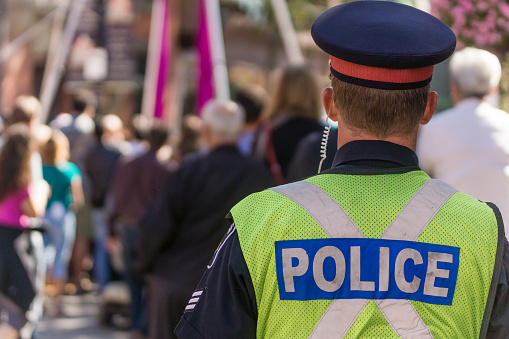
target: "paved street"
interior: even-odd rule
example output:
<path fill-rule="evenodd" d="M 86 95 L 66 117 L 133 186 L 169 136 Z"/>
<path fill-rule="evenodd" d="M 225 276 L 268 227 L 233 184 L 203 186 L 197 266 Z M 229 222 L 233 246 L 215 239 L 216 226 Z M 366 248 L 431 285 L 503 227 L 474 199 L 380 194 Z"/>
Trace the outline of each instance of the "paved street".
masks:
<path fill-rule="evenodd" d="M 63 300 L 63 315 L 59 316 L 45 316 L 39 326 L 39 339 L 86 339 L 90 338 L 97 339 L 128 339 L 128 332 L 117 329 L 103 327 L 99 326 L 97 321 L 101 303 L 100 296 L 95 294 L 87 294 L 80 296 L 65 296 Z"/>

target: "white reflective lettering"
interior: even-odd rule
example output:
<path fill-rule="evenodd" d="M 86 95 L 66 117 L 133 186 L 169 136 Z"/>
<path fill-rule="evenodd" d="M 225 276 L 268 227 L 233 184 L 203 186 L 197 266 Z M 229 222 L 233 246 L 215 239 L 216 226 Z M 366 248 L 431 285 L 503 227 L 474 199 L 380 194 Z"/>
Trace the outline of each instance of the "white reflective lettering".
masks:
<path fill-rule="evenodd" d="M 379 291 L 383 292 L 388 291 L 389 283 L 389 248 L 387 247 L 380 247 L 379 268 Z"/>
<path fill-rule="evenodd" d="M 356 290 L 363 291 L 375 291 L 375 281 L 361 281 L 361 265 L 360 250 L 360 246 L 352 246 L 350 250 L 351 251 L 350 255 L 351 255 L 350 269 L 351 289 L 352 291 Z"/>
<path fill-rule="evenodd" d="M 410 259 L 414 262 L 414 265 L 418 265 L 424 263 L 421 254 L 417 250 L 410 248 L 404 248 L 398 255 L 396 259 L 395 266 L 395 280 L 398 287 L 402 292 L 409 293 L 414 293 L 418 290 L 420 285 L 421 279 L 415 276 L 411 282 L 407 282 L 405 278 L 404 267 L 406 261 Z"/>
<path fill-rule="evenodd" d="M 428 263 L 426 276 L 423 294 L 440 297 L 447 297 L 448 292 L 448 288 L 434 286 L 436 278 L 449 278 L 449 270 L 437 268 L 437 262 L 453 263 L 453 258 L 452 254 L 446 253 L 428 252 Z"/>
<path fill-rule="evenodd" d="M 333 292 L 338 290 L 341 286 L 343 282 L 345 277 L 346 267 L 345 259 L 343 254 L 337 247 L 329 246 L 325 246 L 318 250 L 314 258 L 313 263 L 313 274 L 315 282 L 320 289 L 327 292 Z M 331 281 L 326 280 L 324 276 L 323 265 L 324 261 L 327 257 L 331 257 L 335 262 L 336 270 L 335 278 Z"/>
<path fill-rule="evenodd" d="M 295 292 L 294 279 L 295 276 L 301 276 L 305 274 L 308 268 L 309 264 L 309 260 L 307 252 L 301 248 L 283 248 L 282 251 L 282 257 L 283 275 L 285 287 L 286 292 Z M 292 258 L 298 258 L 298 266 L 292 266 Z"/>

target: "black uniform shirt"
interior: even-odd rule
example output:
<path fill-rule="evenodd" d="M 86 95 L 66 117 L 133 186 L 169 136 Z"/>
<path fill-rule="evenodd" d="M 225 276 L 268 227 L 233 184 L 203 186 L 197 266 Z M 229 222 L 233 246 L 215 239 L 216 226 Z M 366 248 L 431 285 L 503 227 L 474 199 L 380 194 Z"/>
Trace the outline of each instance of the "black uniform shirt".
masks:
<path fill-rule="evenodd" d="M 243 256 L 238 236 L 233 224 L 221 243 L 191 299 L 175 332 L 181 339 L 192 338 L 241 338 L 245 339 L 256 338 L 257 309 L 255 292 L 248 268 Z M 333 168 L 321 173 L 364 174 L 378 174 L 401 173 L 418 170 L 418 160 L 415 152 L 406 147 L 383 141 L 353 141 L 343 146 L 337 151 L 333 163 Z M 488 303 L 494 303 L 491 316 L 489 316 L 488 338 L 509 338 L 509 243 L 503 238 L 503 251 L 497 251 L 500 273 L 498 282 L 491 287 L 496 289 L 496 293 L 490 293 L 491 297 Z"/>

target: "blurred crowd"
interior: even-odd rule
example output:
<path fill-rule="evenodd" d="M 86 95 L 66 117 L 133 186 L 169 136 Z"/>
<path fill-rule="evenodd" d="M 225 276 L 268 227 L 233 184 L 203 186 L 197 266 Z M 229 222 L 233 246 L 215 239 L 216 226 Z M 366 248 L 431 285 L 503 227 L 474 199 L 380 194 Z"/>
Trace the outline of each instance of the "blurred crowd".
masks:
<path fill-rule="evenodd" d="M 144 115 L 135 115 L 127 122 L 113 112 L 101 112 L 95 94 L 83 88 L 73 95 L 73 112 L 59 114 L 46 124 L 38 120 L 41 107 L 36 97 L 20 96 L 11 112 L 5 113 L 0 142 L 0 338 L 36 337 L 37 324 L 43 313 L 61 314 L 63 294 L 102 293 L 101 321 L 105 324 L 112 322 L 115 314 L 125 316 L 132 338 L 170 338 L 199 280 L 230 225 L 225 218 L 232 206 L 251 193 L 316 174 L 324 156 L 323 170 L 330 168 L 337 148 L 337 130 L 327 131 L 329 142 L 327 146 L 321 145 L 325 122 L 319 87 L 314 74 L 306 66 L 293 66 L 278 70 L 270 91 L 254 86 L 236 89 L 233 101 L 209 101 L 201 111 L 184 116 L 177 132 Z M 504 214 L 509 184 L 507 175 L 494 181 L 494 187 L 473 183 L 467 169 L 479 170 L 473 176 L 496 179 L 496 169 L 484 172 L 472 164 L 475 160 L 470 152 L 479 151 L 487 163 L 497 161 L 504 172 L 508 165 L 509 116 L 493 107 L 484 99 L 495 93 L 500 79 L 500 66 L 484 51 L 466 49 L 471 55 L 460 54 L 453 60 L 454 98 L 463 112 L 469 110 L 478 117 L 467 124 L 469 136 L 482 130 L 487 142 L 478 139 L 463 152 L 460 144 L 442 159 L 432 159 L 452 145 L 453 141 L 439 141 L 461 126 L 453 140 L 468 144 L 461 123 L 451 121 L 450 126 L 440 129 L 440 124 L 446 123 L 447 115 L 428 126 L 418 150 L 427 172 L 446 181 L 452 178 L 460 178 L 454 183 L 460 190 L 465 183 L 467 192 L 478 197 L 475 187 L 484 186 L 482 199 L 500 203 Z M 500 186 L 506 191 L 500 199 L 492 195 Z M 470 164 L 462 165 L 459 159 L 469 159 Z M 489 152 L 475 145 L 488 145 Z M 453 163 L 443 168 L 449 158 Z"/>
<path fill-rule="evenodd" d="M 2 337 L 35 337 L 42 314 L 61 315 L 63 294 L 100 293 L 104 299 L 99 321 L 110 324 L 116 315 L 125 317 L 133 338 L 157 338 L 174 337 L 173 330 L 214 251 L 229 227 L 225 217 L 231 207 L 250 193 L 317 173 L 323 120 L 319 87 L 315 75 L 306 67 L 296 66 L 278 70 L 270 93 L 257 86 L 238 88 L 232 101 L 211 101 L 197 114 L 184 115 L 179 131 L 172 131 L 160 121 L 138 114 L 125 122 L 114 112 L 100 112 L 97 96 L 87 89 L 77 90 L 73 96 L 73 111 L 60 113 L 47 123 L 39 121 L 41 105 L 34 96 L 19 96 L 12 111 L 4 113 L 1 137 L 0 160 L 0 233 L 1 248 L 0 267 L 1 284 L 0 289 L 0 310 L 9 317 L 2 319 Z M 291 165 L 299 143 L 308 136 L 314 137 L 305 143 L 315 146 L 306 167 Z"/>

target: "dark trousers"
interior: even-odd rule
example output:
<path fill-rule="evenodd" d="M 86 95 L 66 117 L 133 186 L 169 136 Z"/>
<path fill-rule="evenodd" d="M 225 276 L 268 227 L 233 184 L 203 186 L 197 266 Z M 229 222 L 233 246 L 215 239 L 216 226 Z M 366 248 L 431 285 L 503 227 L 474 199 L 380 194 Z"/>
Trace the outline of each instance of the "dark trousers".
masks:
<path fill-rule="evenodd" d="M 18 329 L 28 320 L 24 317 L 36 295 L 35 286 L 35 278 L 37 263 L 32 245 L 30 239 L 30 233 L 18 229 L 0 226 L 0 291 L 3 301 L 0 305 L 3 311 L 9 313 L 9 318 L 8 322 L 14 327 Z M 8 311 L 15 308 L 15 312 Z"/>
<path fill-rule="evenodd" d="M 179 339 L 174 333 L 174 330 L 177 325 L 190 298 L 190 294 L 174 289 L 168 287 L 168 281 L 156 275 L 152 277 L 149 286 L 149 307 L 148 311 L 149 321 L 149 339 Z"/>
<path fill-rule="evenodd" d="M 146 333 L 147 322 L 143 298 L 144 283 L 142 278 L 138 274 L 135 269 L 135 263 L 138 257 L 135 246 L 140 234 L 139 228 L 135 225 L 124 222 L 119 222 L 119 233 L 123 249 L 124 273 L 124 278 L 128 285 L 130 290 L 131 298 L 130 313 L 132 324 L 131 328 L 138 330 L 143 333 Z"/>

